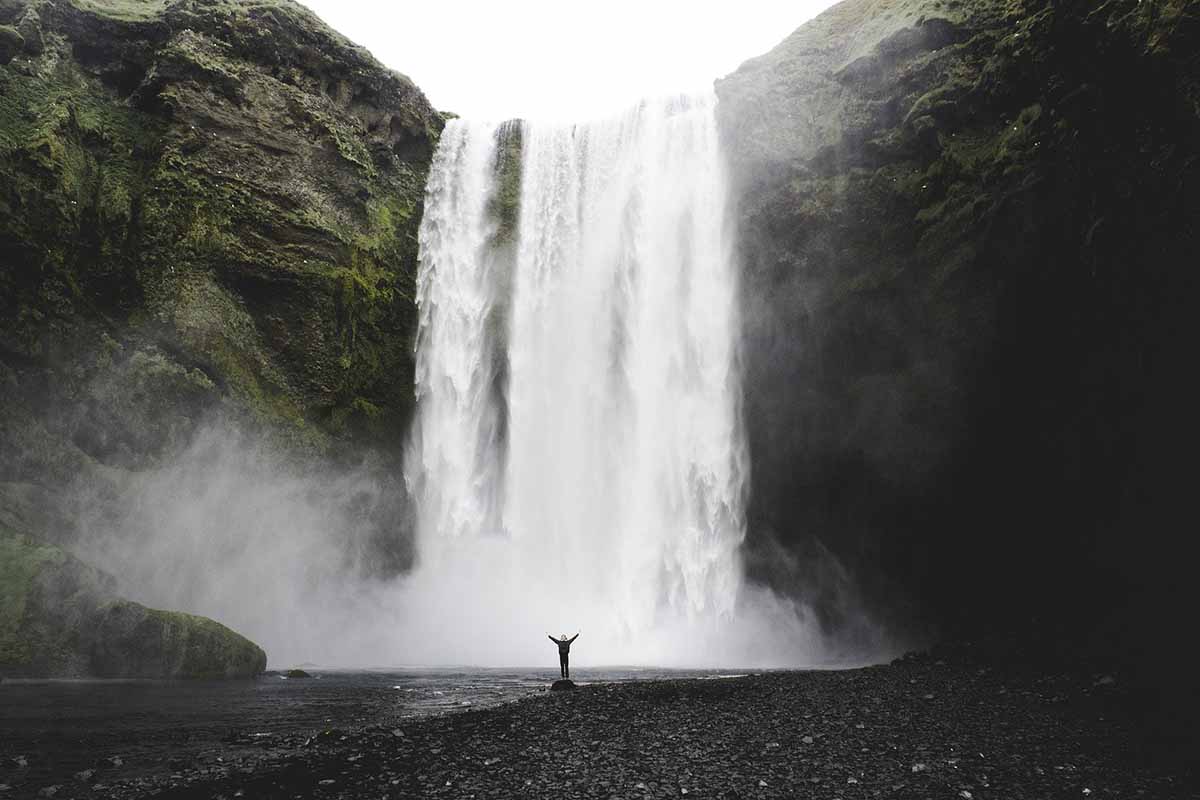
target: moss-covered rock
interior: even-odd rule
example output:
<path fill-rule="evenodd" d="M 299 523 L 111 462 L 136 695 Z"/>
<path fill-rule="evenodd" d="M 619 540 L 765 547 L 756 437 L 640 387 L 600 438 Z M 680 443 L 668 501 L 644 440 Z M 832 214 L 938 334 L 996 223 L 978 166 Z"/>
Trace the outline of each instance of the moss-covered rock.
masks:
<path fill-rule="evenodd" d="M 497 161 L 495 165 L 496 188 L 490 200 L 491 206 L 489 210 L 496 220 L 495 247 L 515 246 L 518 232 L 522 180 L 521 159 L 523 140 L 521 121 L 513 120 L 502 124 L 497 130 Z"/>
<path fill-rule="evenodd" d="M 191 614 L 153 610 L 125 600 L 107 602 L 99 611 L 90 655 L 93 674 L 108 677 L 240 678 L 257 676 L 266 669 L 266 653 L 255 644 L 213 620 Z"/>
<path fill-rule="evenodd" d="M 182 370 L 200 370 L 243 416 L 309 453 L 326 452 L 331 443 L 402 426 L 410 411 L 417 230 L 428 164 L 443 122 L 416 87 L 325 26 L 305 8 L 288 0 L 129 2 L 90 0 L 10 0 L 0 12 L 0 52 L 27 53 L 0 71 L 0 348 L 13 364 L 60 367 L 101 330 L 125 345 L 148 342 L 167 351 Z"/>
<path fill-rule="evenodd" d="M 258 676 L 266 667 L 266 654 L 250 641 L 210 619 L 187 614 L 154 610 L 116 597 L 112 578 L 86 565 L 59 548 L 18 533 L 0 521 L 0 675 L 30 677 L 231 678 Z"/>

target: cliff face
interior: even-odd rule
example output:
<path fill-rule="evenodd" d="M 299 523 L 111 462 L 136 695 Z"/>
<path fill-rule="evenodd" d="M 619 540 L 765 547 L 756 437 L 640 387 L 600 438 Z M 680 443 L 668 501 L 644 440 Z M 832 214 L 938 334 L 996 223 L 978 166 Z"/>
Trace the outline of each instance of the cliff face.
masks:
<path fill-rule="evenodd" d="M 360 495 L 334 498 L 369 531 L 346 547 L 381 574 L 391 574 L 408 563 L 407 540 L 397 527 L 404 494 L 395 465 L 412 403 L 416 236 L 428 167 L 443 121 L 409 79 L 386 69 L 291 0 L 0 0 L 0 392 L 0 517 L 47 542 L 77 550 L 83 517 L 121 519 L 115 505 L 135 477 L 171 461 L 214 419 L 294 457 L 299 469 L 377 454 L 378 476 L 394 483 L 367 509 Z M 107 674 L 159 673 L 155 659 L 190 664 L 220 638 L 202 626 L 121 602 L 95 624 L 113 648 L 87 645 L 93 667 Z M 170 650 L 129 663 L 151 627 Z"/>
<path fill-rule="evenodd" d="M 1195 392 L 1183 366 L 1196 338 L 1197 240 L 1200 231 L 1200 7 L 1195 2 L 846 0 L 718 84 L 723 132 L 739 187 L 745 301 L 747 414 L 754 470 L 749 553 L 759 577 L 807 595 L 835 619 L 843 607 L 839 588 L 815 573 L 781 574 L 768 563 L 776 545 L 834 559 L 852 573 L 876 612 L 980 626 L 996 619 L 1023 625 L 1032 617 L 1101 619 L 1132 650 L 1167 633 L 1194 594 L 1182 563 L 1189 550 L 1173 521 L 1184 510 Z"/>
<path fill-rule="evenodd" d="M 90 358 L 130 365 L 148 359 L 186 377 L 195 399 L 221 398 L 252 420 L 280 426 L 296 444 L 318 452 L 356 432 L 386 432 L 394 439 L 410 407 L 416 235 L 425 175 L 442 121 L 411 81 L 387 70 L 295 3 L 174 0 L 160 4 L 119 0 L 7 0 L 0 5 L 0 22 L 9 32 L 0 70 L 0 348 L 10 366 L 55 368 L 55 381 Z M 137 431 L 115 429 L 85 449 L 100 458 L 144 456 Z"/>

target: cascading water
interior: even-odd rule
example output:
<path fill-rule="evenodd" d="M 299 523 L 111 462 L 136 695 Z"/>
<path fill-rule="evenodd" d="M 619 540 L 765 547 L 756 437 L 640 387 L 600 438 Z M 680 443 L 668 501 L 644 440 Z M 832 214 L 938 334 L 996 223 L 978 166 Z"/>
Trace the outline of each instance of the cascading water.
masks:
<path fill-rule="evenodd" d="M 472 537 L 494 528 L 500 464 L 498 411 L 489 394 L 495 343 L 488 335 L 488 321 L 495 305 L 497 287 L 488 248 L 495 226 L 487 210 L 494 174 L 495 126 L 452 121 L 446 127 L 432 164 L 427 192 L 429 197 L 419 234 L 421 247 L 418 286 L 419 327 L 415 378 L 420 419 L 410 451 L 417 463 L 408 472 L 418 498 L 418 531 L 427 554 L 444 541 Z"/>
<path fill-rule="evenodd" d="M 641 104 L 620 118 L 574 126 L 527 124 L 523 126 L 520 213 L 515 253 L 501 258 L 492 201 L 498 155 L 496 127 L 455 119 L 447 125 L 432 168 L 420 244 L 417 419 L 407 472 L 418 510 L 419 565 L 407 589 L 428 607 L 419 631 L 405 635 L 428 659 L 517 664 L 552 660 L 543 632 L 585 631 L 577 650 L 594 663 L 706 664 L 763 662 L 763 641 L 781 633 L 757 611 L 748 611 L 737 553 L 744 531 L 746 460 L 738 407 L 736 284 L 726 206 L 727 191 L 711 94 Z M 807 626 L 788 609 L 792 652 L 809 650 Z M 444 650 L 421 645 L 454 637 Z M 771 661 L 790 660 L 770 645 Z"/>
<path fill-rule="evenodd" d="M 529 126 L 525 134 L 522 204 L 509 352 L 511 361 L 509 449 L 505 525 L 521 553 L 544 553 L 547 589 L 571 619 L 598 601 L 621 630 L 633 634 L 653 626 L 660 616 L 729 613 L 737 595 L 740 571 L 735 551 L 742 538 L 743 447 L 736 405 L 738 387 L 733 368 L 735 278 L 725 237 L 724 186 L 711 98 L 642 104 L 620 119 L 579 127 Z"/>

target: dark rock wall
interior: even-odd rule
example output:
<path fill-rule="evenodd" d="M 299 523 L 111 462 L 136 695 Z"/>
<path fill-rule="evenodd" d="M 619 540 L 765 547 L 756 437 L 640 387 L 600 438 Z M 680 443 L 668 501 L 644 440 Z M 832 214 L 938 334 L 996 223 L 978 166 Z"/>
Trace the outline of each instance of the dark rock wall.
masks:
<path fill-rule="evenodd" d="M 1196 605 L 1187 526 L 1196 398 L 1188 364 L 1198 336 L 1195 309 L 1200 224 L 1200 3 L 1177 1 L 874 2 L 846 0 L 718 84 L 722 128 L 739 188 L 745 304 L 746 417 L 750 428 L 753 476 L 748 556 L 757 577 L 816 601 L 834 625 L 846 610 L 845 583 L 828 581 L 829 570 L 778 570 L 777 549 L 811 554 L 810 565 L 832 561 L 852 575 L 861 602 L 891 621 L 933 620 L 945 629 L 1068 623 L 1136 660 L 1183 646 L 1178 631 Z"/>

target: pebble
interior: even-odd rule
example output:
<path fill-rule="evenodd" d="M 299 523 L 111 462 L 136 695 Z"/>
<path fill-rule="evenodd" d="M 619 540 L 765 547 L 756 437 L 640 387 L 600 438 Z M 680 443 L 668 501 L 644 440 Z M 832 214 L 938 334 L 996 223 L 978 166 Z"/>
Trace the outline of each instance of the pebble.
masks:
<path fill-rule="evenodd" d="M 253 797 L 264 781 L 280 780 L 278 797 L 310 796 L 319 785 L 319 795 L 344 799 L 387 796 L 520 797 L 620 796 L 787 797 L 890 796 L 974 798 L 973 790 L 992 796 L 987 782 L 999 763 L 1028 765 L 1005 775 L 1004 797 L 1178 796 L 1171 774 L 1117 767 L 1096 756 L 1123 745 L 1121 729 L 1072 716 L 1087 705 L 1049 710 L 1039 697 L 1061 685 L 1087 686 L 1095 677 L 1079 671 L 1045 683 L 998 668 L 979 675 L 975 664 L 932 667 L 927 661 L 859 671 L 773 674 L 719 682 L 684 680 L 587 687 L 568 697 L 537 696 L 495 708 L 412 721 L 402 732 L 391 723 L 335 731 L 280 734 L 265 751 L 225 750 L 225 759 L 192 752 L 181 782 L 164 775 L 120 781 L 95 790 L 96 800 L 145 800 L 185 783 L 190 797 Z M 939 713 L 913 711 L 911 677 L 940 686 Z M 1034 757 L 1069 767 L 1039 770 L 1029 761 Z M 1013 689 L 1006 703 L 991 702 L 1004 682 Z M 961 776 L 971 782 L 942 783 L 941 774 Z M 819 737 L 823 748 L 793 749 L 792 743 L 814 744 Z M 876 784 L 876 793 L 857 788 L 865 783 Z M 872 726 L 857 721 L 870 713 Z"/>

